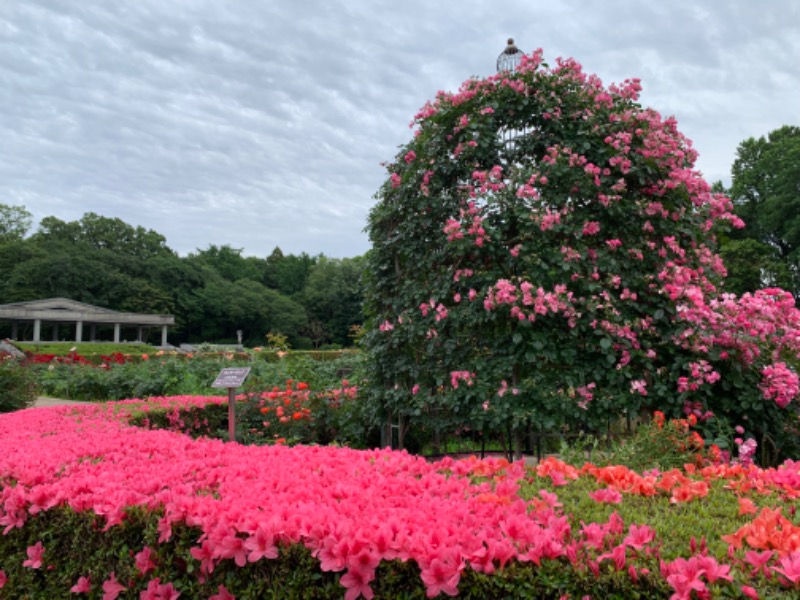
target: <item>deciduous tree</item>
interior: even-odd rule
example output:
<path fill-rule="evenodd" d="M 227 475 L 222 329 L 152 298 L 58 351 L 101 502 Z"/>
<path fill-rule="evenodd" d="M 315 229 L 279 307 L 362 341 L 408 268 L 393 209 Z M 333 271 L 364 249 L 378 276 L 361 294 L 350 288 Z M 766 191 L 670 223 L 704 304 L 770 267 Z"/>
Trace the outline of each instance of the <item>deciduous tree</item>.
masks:
<path fill-rule="evenodd" d="M 767 246 L 785 266 L 789 273 L 789 281 L 784 280 L 779 283 L 790 287 L 796 297 L 800 297 L 800 126 L 784 126 L 758 138 L 748 138 L 739 145 L 732 169 L 732 182 L 730 193 L 736 207 L 736 213 L 746 222 L 746 227 L 733 237 L 740 239 L 749 238 Z"/>

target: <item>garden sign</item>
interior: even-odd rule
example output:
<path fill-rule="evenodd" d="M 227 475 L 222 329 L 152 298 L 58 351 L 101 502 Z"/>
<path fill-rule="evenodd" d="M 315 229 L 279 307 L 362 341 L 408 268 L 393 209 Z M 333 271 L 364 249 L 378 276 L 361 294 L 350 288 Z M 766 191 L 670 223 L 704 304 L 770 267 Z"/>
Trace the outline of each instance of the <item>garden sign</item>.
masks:
<path fill-rule="evenodd" d="M 229 441 L 235 442 L 235 389 L 242 386 L 246 378 L 250 371 L 250 366 L 243 368 L 223 368 L 218 375 L 211 387 L 216 388 L 228 388 L 228 419 Z"/>

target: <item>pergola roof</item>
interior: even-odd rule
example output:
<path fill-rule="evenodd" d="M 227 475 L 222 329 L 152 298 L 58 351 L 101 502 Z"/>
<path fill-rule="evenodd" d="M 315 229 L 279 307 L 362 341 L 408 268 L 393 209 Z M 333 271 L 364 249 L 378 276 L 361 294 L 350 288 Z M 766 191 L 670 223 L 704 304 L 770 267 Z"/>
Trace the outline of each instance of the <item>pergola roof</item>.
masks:
<path fill-rule="evenodd" d="M 62 321 L 67 322 L 112 323 L 112 324 L 153 326 L 174 325 L 175 320 L 173 315 L 162 315 L 122 312 L 104 308 L 64 298 L 47 299 L 5 304 L 0 305 L 0 320 L 19 321 L 38 320 L 52 322 Z"/>

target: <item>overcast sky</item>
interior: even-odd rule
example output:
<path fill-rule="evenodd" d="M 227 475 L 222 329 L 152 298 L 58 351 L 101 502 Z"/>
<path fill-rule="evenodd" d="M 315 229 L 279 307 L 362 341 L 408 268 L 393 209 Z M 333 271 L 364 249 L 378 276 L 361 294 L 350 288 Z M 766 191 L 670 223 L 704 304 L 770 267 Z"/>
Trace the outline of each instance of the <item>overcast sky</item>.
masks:
<path fill-rule="evenodd" d="M 0 0 L 0 203 L 25 206 L 37 220 L 49 215 L 71 222 L 88 211 L 158 231 L 181 256 L 213 244 L 242 248 L 245 255 L 267 256 L 276 245 L 286 252 L 352 257 L 369 250 L 365 221 L 385 174 L 382 168 L 410 138 L 409 122 L 418 109 L 440 89 L 455 90 L 467 77 L 490 75 L 509 35 L 527 52 L 541 46 L 547 62 L 571 55 L 607 84 L 638 76 L 644 87 L 641 103 L 674 117 L 700 154 L 698 166 L 709 182 L 729 179 L 737 144 L 787 124 L 800 125 L 800 3 L 795 0 L 607 0 L 405 1 L 215 0 Z"/>

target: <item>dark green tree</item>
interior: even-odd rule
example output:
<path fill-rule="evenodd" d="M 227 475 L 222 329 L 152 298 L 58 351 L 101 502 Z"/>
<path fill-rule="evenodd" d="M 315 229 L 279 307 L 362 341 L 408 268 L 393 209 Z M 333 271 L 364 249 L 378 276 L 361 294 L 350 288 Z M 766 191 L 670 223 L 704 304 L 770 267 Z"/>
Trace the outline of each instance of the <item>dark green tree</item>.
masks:
<path fill-rule="evenodd" d="M 37 232 L 34 237 L 41 241 L 63 241 L 84 244 L 99 250 L 107 250 L 116 254 L 128 256 L 141 260 L 160 255 L 174 253 L 166 244 L 164 236 L 152 230 L 148 230 L 140 226 L 134 227 L 117 218 L 102 217 L 94 213 L 86 213 L 79 221 L 65 222 L 51 216 L 43 219 Z"/>
<path fill-rule="evenodd" d="M 309 331 L 309 337 L 321 343 L 327 342 L 343 346 L 351 345 L 352 341 L 349 337 L 353 325 L 363 324 L 362 309 L 363 296 L 361 277 L 365 267 L 365 259 L 361 257 L 345 259 L 331 259 L 323 256 L 319 258 L 316 264 L 312 267 L 302 294 L 300 298 L 308 313 L 310 321 L 317 322 L 313 329 Z"/>
<path fill-rule="evenodd" d="M 729 193 L 735 205 L 736 212 L 746 223 L 745 229 L 732 235 L 732 239 L 751 239 L 765 246 L 756 250 L 756 256 L 765 259 L 766 285 L 771 277 L 777 279 L 773 283 L 784 287 L 800 298 L 800 126 L 784 126 L 758 138 L 749 138 L 739 145 L 732 169 L 732 184 Z M 773 267 L 776 260 L 785 266 L 777 272 Z M 729 268 L 733 276 L 737 270 L 737 263 L 732 262 Z M 756 246 L 751 244 L 748 250 L 755 250 Z"/>
<path fill-rule="evenodd" d="M 303 291 L 312 268 L 317 261 L 317 257 L 313 257 L 304 252 L 299 255 L 284 255 L 280 248 L 276 247 L 267 259 L 263 283 L 268 287 L 276 290 L 287 296 L 292 296 Z"/>
<path fill-rule="evenodd" d="M 0 243 L 3 243 L 16 240 L 21 240 L 26 235 L 32 224 L 32 215 L 25 207 L 0 204 Z"/>
<path fill-rule="evenodd" d="M 204 262 L 213 268 L 224 278 L 230 281 L 237 281 L 243 279 L 249 279 L 259 282 L 263 282 L 266 265 L 266 260 L 255 257 L 242 257 L 242 249 L 235 249 L 228 245 L 217 246 L 212 244 L 205 249 L 196 251 L 192 256 Z"/>
<path fill-rule="evenodd" d="M 242 330 L 245 341 L 251 345 L 263 344 L 266 333 L 271 332 L 284 334 L 292 341 L 298 337 L 306 323 L 306 315 L 303 307 L 296 302 L 274 290 L 267 288 L 258 282 L 245 279 L 234 282 L 230 282 L 214 273 L 209 275 L 204 283 L 204 287 L 196 292 L 198 321 L 189 323 L 188 327 L 192 341 L 232 341 L 236 339 L 236 331 Z"/>

